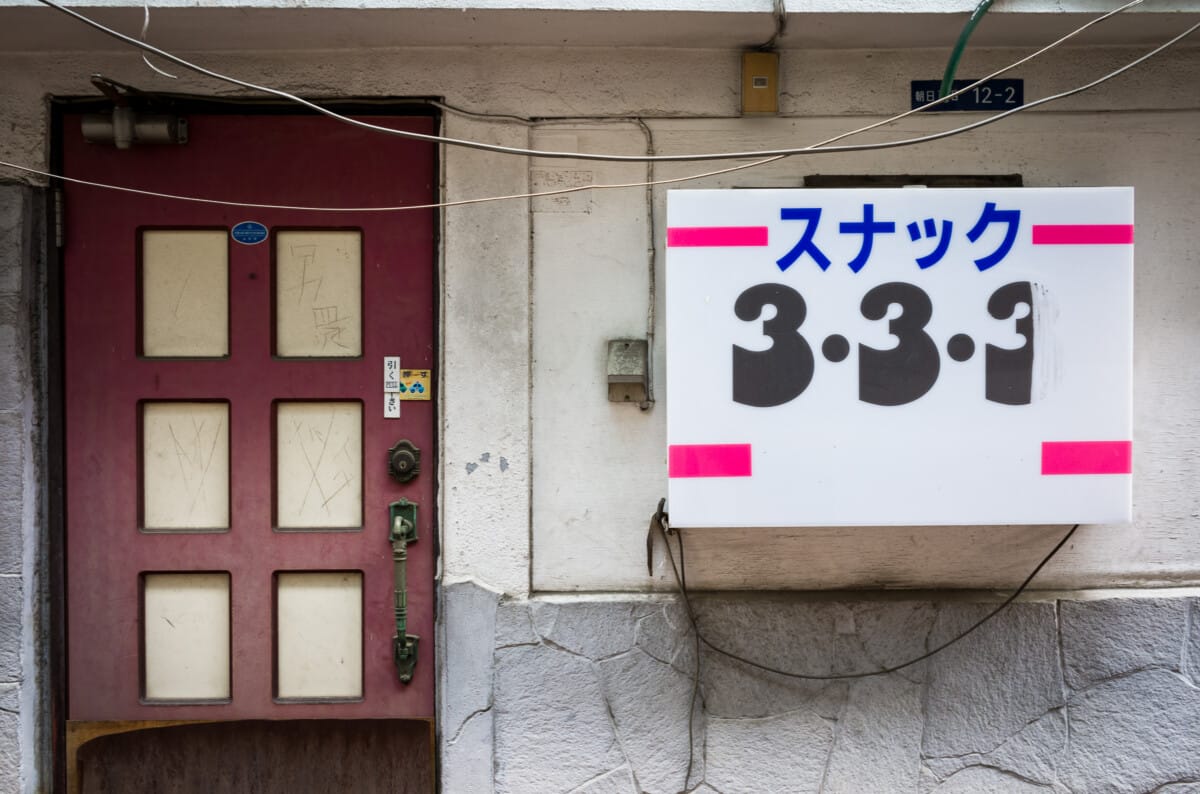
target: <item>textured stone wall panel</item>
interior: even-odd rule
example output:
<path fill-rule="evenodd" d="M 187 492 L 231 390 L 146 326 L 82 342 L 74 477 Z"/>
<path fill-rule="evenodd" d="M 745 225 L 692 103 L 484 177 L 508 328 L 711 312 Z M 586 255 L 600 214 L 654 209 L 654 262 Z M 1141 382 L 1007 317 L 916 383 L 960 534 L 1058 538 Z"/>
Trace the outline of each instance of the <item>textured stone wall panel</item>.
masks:
<path fill-rule="evenodd" d="M 1150 668 L 1180 669 L 1181 651 L 1190 602 L 1178 599 L 1108 599 L 1099 601 L 1062 602 L 1060 610 L 1066 680 L 1072 688 L 1079 689 L 1123 673 Z"/>
<path fill-rule="evenodd" d="M 1097 601 L 1019 602 L 947 650 L 900 673 L 845 681 L 804 681 L 764 671 L 703 648 L 699 700 L 692 725 L 692 772 L 686 789 L 701 794 L 773 794 L 857 792 L 940 794 L 1119 793 L 1200 794 L 1200 690 L 1194 678 L 1200 659 L 1200 600 L 1193 598 L 1128 598 Z M 459 732 L 455 752 L 467 746 L 495 764 L 495 794 L 675 794 L 684 789 L 695 643 L 686 614 L 674 598 L 500 600 L 495 620 L 493 709 Z M 896 664 L 954 637 L 993 608 L 994 604 L 958 602 L 809 601 L 801 597 L 703 597 L 697 599 L 701 629 L 715 644 L 774 667 L 818 674 Z M 487 734 L 479 720 L 494 716 L 494 734 Z"/>
<path fill-rule="evenodd" d="M 21 668 L 21 645 L 23 608 L 22 599 L 22 581 L 19 577 L 0 576 L 0 682 L 18 682 L 22 681 Z"/>
<path fill-rule="evenodd" d="M 544 794 L 570 791 L 605 773 L 628 763 L 619 743 L 594 662 L 570 652 L 544 644 L 504 649 L 496 652 L 495 761 L 495 794 Z"/>
<path fill-rule="evenodd" d="M 22 737 L 21 694 L 23 676 L 21 655 L 25 620 L 22 577 L 25 523 L 26 485 L 24 478 L 29 438 L 25 406 L 32 388 L 29 381 L 28 319 L 24 272 L 28 256 L 30 189 L 13 185 L 0 185 L 0 683 L 0 761 L 0 792 L 19 792 L 29 774 L 21 766 L 21 745 L 33 743 L 33 737 Z"/>
<path fill-rule="evenodd" d="M 978 630 L 930 659 L 923 748 L 925 755 L 936 757 L 989 752 L 1050 710 L 1062 706 L 1063 692 L 1054 604 L 1044 603 L 1016 603 Z M 964 631 L 995 606 L 986 604 L 963 604 L 941 608 L 930 643 L 933 648 Z"/>
<path fill-rule="evenodd" d="M 22 569 L 22 555 L 23 543 L 22 532 L 24 516 L 23 486 L 24 452 L 23 435 L 25 431 L 23 416 L 16 412 L 0 411 L 0 448 L 4 451 L 0 459 L 0 574 L 19 574 Z M 0 360 L 0 380 L 4 377 L 3 364 Z"/>

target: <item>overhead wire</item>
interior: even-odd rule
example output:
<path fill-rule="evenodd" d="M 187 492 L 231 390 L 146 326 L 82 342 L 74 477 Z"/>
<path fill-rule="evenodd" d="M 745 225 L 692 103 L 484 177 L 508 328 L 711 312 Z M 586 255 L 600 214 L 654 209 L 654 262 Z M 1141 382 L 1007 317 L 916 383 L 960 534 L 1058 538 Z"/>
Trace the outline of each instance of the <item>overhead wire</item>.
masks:
<path fill-rule="evenodd" d="M 151 20 L 151 13 L 149 0 L 144 0 L 144 14 L 143 25 L 141 31 L 141 38 L 143 42 L 146 40 Z M 175 75 L 170 73 L 158 67 L 151 62 L 147 54 L 143 51 L 142 59 L 146 66 L 160 75 L 174 80 L 179 78 Z"/>
<path fill-rule="evenodd" d="M 0 165 L 33 174 L 83 185 L 160 198 L 213 205 L 234 206 L 246 208 L 322 212 L 390 212 L 445 208 L 508 200 L 531 199 L 591 190 L 636 188 L 680 183 L 718 176 L 761 166 L 795 155 L 878 150 L 910 146 L 944 139 L 978 129 L 1027 110 L 1084 92 L 1118 76 L 1160 53 L 1200 29 L 1200 23 L 1196 23 L 1181 33 L 1132 61 L 1090 82 L 954 128 L 920 136 L 866 144 L 830 146 L 824 144 L 865 131 L 869 126 L 848 132 L 796 152 L 792 155 L 780 154 L 720 169 L 677 177 L 627 182 L 594 184 L 515 194 L 480 197 L 422 204 L 374 207 L 326 207 L 246 202 L 181 195 L 103 183 L 55 174 L 48 171 L 1 160 Z M 913 111 L 909 111 L 895 118 L 910 115 Z"/>
<path fill-rule="evenodd" d="M 319 104 L 274 87 L 260 85 L 215 71 L 108 27 L 53 0 L 37 0 L 43 4 L 75 19 L 109 36 L 202 75 L 243 88 L 264 93 L 288 100 L 346 124 L 384 134 L 423 141 L 505 154 L 552 159 L 572 159 L 613 162 L 696 162 L 727 159 L 766 158 L 810 153 L 820 146 L 822 151 L 865 151 L 888 146 L 867 144 L 835 147 L 824 146 L 825 142 L 806 147 L 734 152 L 718 152 L 670 155 L 624 155 L 605 153 L 571 152 L 530 149 L 390 128 L 343 115 Z M 1049 46 L 1053 47 L 1091 26 L 1143 1 L 1135 0 L 1093 20 Z M 980 80 L 970 86 L 929 103 L 928 107 L 933 107 L 977 86 Z M 910 111 L 896 117 L 901 119 L 915 111 Z M 1023 59 L 1009 68 L 1025 63 Z"/>
<path fill-rule="evenodd" d="M 362 207 L 341 207 L 294 205 L 248 202 L 183 195 L 110 184 L 57 174 L 41 169 L 1 160 L 0 165 L 28 173 L 79 185 L 157 198 L 212 205 L 228 206 L 252 209 L 317 212 L 347 212 L 358 213 L 393 212 L 438 209 L 511 200 L 525 200 L 592 190 L 639 188 L 659 185 L 680 183 L 713 176 L 718 176 L 759 166 L 785 158 L 775 157 L 702 173 L 669 178 L 618 183 L 605 183 L 523 193 L 499 195 L 406 205 Z"/>
<path fill-rule="evenodd" d="M 761 44 L 756 47 L 757 50 L 764 52 L 769 52 L 774 50 L 779 39 L 785 34 L 787 25 L 787 15 L 786 0 L 773 0 L 773 11 L 774 30 L 772 36 Z"/>
<path fill-rule="evenodd" d="M 680 183 L 723 175 L 773 163 L 794 155 L 883 149 L 914 145 L 946 138 L 974 130 L 1023 111 L 1086 91 L 1133 68 L 1192 34 L 1200 27 L 1198 23 L 1136 59 L 1086 84 L 995 114 L 965 125 L 921 136 L 875 143 L 833 147 L 828 144 L 891 123 L 938 104 L 939 100 L 894 116 L 835 136 L 787 154 L 779 154 L 719 169 L 677 177 L 626 182 L 596 184 L 514 194 L 498 195 L 410 205 L 367 207 L 340 207 L 293 205 L 250 202 L 182 195 L 116 185 L 60 175 L 41 169 L 1 160 L 0 165 L 40 176 L 93 187 L 159 198 L 212 205 L 233 206 L 245 208 L 321 212 L 390 212 L 447 208 L 509 200 L 525 200 L 591 190 L 638 188 Z M 1144 1 L 1132 1 L 1088 22 L 1079 28 L 983 79 L 988 79 L 1018 66 L 1059 45 L 1089 27 Z M 949 95 L 946 99 L 968 90 L 977 83 Z M 654 162 L 660 159 L 656 156 L 640 160 Z M 302 104 L 312 105 L 305 100 L 299 100 Z M 346 118 L 330 111 L 335 117 Z M 386 132 L 396 131 L 381 127 Z"/>
<path fill-rule="evenodd" d="M 1129 1 L 1086 22 L 1055 40 L 1028 54 L 974 81 L 958 90 L 911 109 L 801 148 L 797 153 L 803 153 L 809 150 L 824 147 L 829 144 L 891 124 L 918 113 L 928 111 L 959 97 L 991 80 L 1022 66 L 1055 49 L 1085 32 L 1092 27 L 1136 6 L 1142 4 L 1146 0 L 1127 0 Z M 570 119 L 526 117 L 508 114 L 490 114 L 478 112 L 434 100 L 428 103 L 445 111 L 468 117 L 489 120 L 510 120 L 529 125 L 541 122 L 560 122 Z M 589 121 L 606 120 L 619 120 L 636 122 L 639 117 L 578 117 Z M 692 117 L 682 116 L 669 118 L 687 119 Z"/>

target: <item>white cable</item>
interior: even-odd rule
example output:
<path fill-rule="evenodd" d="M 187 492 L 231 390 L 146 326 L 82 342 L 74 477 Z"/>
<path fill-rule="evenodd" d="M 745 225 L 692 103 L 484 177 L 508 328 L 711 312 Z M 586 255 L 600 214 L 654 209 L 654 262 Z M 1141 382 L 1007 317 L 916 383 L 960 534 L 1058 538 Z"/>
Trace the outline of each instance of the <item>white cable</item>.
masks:
<path fill-rule="evenodd" d="M 141 33 L 141 39 L 145 43 L 150 24 L 150 9 L 149 0 L 144 0 L 144 18 Z M 161 75 L 171 79 L 178 79 L 176 75 L 169 73 L 153 64 L 149 59 L 147 54 L 143 51 L 142 59 L 146 65 L 153 71 Z"/>
<path fill-rule="evenodd" d="M 460 206 L 506 200 L 527 199 L 591 190 L 643 187 L 678 183 L 715 176 L 756 167 L 784 159 L 788 155 L 777 155 L 722 169 L 679 177 L 623 183 L 610 183 L 564 188 L 555 190 L 423 204 L 385 207 L 317 207 L 252 203 L 171 194 L 113 185 L 57 175 L 46 171 L 0 160 L 0 166 L 83 185 L 174 200 L 257 209 L 272 209 L 323 212 L 387 212 Z M 1200 23 L 1196 23 L 1183 32 L 1136 59 L 1103 76 L 1083 85 L 1026 104 L 959 127 L 912 138 L 868 144 L 808 149 L 808 153 L 875 150 L 915 145 L 958 135 L 996 122 L 1020 112 L 1083 92 L 1114 78 L 1160 53 L 1200 29 Z"/>
<path fill-rule="evenodd" d="M 190 70 L 214 79 L 288 100 L 352 126 L 394 136 L 505 154 L 554 159 L 572 159 L 617 162 L 694 162 L 725 159 L 739 159 L 798 155 L 811 152 L 829 142 L 806 147 L 770 150 L 672 155 L 625 155 L 552 151 L 518 148 L 403 130 L 397 130 L 348 117 L 280 89 L 255 84 L 202 67 L 171 53 L 112 29 L 52 0 L 37 0 L 42 4 L 55 9 L 101 32 L 146 52 L 150 52 Z M 1143 0 L 1132 1 L 1089 22 L 1039 51 L 958 91 L 894 118 L 902 118 L 915 112 L 938 105 L 970 90 L 986 80 L 1018 66 L 1056 46 L 1111 16 L 1141 3 Z M 824 149 L 828 151 L 861 151 L 865 149 L 844 146 Z M 885 121 L 830 140 L 837 140 L 878 126 Z"/>
<path fill-rule="evenodd" d="M 604 183 L 528 193 L 492 196 L 423 204 L 373 207 L 339 207 L 284 205 L 235 201 L 174 194 L 116 185 L 59 175 L 31 167 L 0 160 L 0 166 L 75 184 L 158 198 L 213 205 L 230 206 L 243 208 L 319 212 L 393 212 L 413 210 L 436 209 L 510 200 L 529 199 L 592 190 L 636 188 L 678 183 L 720 175 L 756 167 L 783 159 L 782 155 L 707 172 L 672 178 L 624 183 Z"/>
<path fill-rule="evenodd" d="M 1141 4 L 1146 0 L 1131 0 L 1125 4 L 1087 22 L 1056 40 L 1029 54 L 941 98 L 893 116 L 801 148 L 794 153 L 806 153 L 810 150 L 824 147 L 831 143 L 885 126 L 954 99 L 993 79 L 1025 64 L 1058 47 L 1091 27 L 1135 6 Z M 560 122 L 570 119 L 537 119 L 506 114 L 489 114 L 476 112 L 433 100 L 428 103 L 445 111 L 468 117 L 499 121 L 507 120 L 529 125 L 544 121 Z M 637 122 L 639 117 L 578 117 L 590 121 L 607 120 Z"/>

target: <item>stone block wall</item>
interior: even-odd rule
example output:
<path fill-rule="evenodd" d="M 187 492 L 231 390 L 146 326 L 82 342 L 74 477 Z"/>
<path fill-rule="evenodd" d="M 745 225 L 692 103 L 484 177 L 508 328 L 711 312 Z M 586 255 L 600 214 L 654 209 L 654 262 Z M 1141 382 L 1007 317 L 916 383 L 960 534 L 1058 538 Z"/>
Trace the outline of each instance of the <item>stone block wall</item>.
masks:
<path fill-rule="evenodd" d="M 22 289 L 25 281 L 22 262 L 27 242 L 24 215 L 26 188 L 0 184 L 0 791 L 19 791 L 21 778 L 20 692 L 23 680 L 21 662 L 23 602 L 23 576 L 24 474 L 26 446 L 25 387 L 27 380 L 27 333 Z"/>
<path fill-rule="evenodd" d="M 510 600 L 467 581 L 447 586 L 443 595 L 446 662 L 441 730 L 443 790 L 457 794 L 598 794 L 911 792 L 915 794 L 1121 792 L 1200 793 L 1200 597 L 1022 600 L 946 651 L 895 674 L 854 680 L 808 681 L 783 678 L 702 649 L 698 692 L 693 702 L 696 641 L 675 597 L 583 597 Z M 996 605 L 969 601 L 815 600 L 801 596 L 705 596 L 694 598 L 702 630 L 711 642 L 770 666 L 820 675 L 877 668 L 914 657 L 964 630 Z"/>
<path fill-rule="evenodd" d="M 38 536 L 38 486 L 31 474 L 37 470 L 36 406 L 33 385 L 36 359 L 33 354 L 35 281 L 38 277 L 37 252 L 41 250 L 40 193 L 27 186 L 0 183 L 0 792 L 32 791 L 37 784 L 35 746 L 41 721 L 36 704 L 34 641 L 32 622 L 35 556 L 33 547 Z"/>

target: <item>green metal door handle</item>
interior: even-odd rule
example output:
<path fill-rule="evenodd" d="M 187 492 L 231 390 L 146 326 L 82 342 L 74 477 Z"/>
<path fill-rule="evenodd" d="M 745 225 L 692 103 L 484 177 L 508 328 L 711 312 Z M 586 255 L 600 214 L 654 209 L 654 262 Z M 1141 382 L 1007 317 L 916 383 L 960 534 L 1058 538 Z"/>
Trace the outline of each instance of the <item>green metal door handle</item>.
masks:
<path fill-rule="evenodd" d="M 394 581 L 394 609 L 396 633 L 393 639 L 393 658 L 400 682 L 406 684 L 411 682 L 417 660 L 419 636 L 407 634 L 407 583 L 406 568 L 408 544 L 417 541 L 417 505 L 405 499 L 389 504 L 389 541 L 392 546 Z"/>

